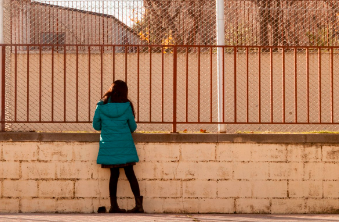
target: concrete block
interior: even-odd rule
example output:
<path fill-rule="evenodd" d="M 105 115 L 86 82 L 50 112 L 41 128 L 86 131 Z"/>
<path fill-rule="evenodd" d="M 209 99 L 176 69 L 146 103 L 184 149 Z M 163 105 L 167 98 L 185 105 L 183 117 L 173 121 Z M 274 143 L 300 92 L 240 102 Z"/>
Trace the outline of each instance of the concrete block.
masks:
<path fill-rule="evenodd" d="M 317 162 L 321 161 L 321 146 L 311 145 L 313 146 L 301 145 L 288 145 L 287 148 L 287 153 L 288 153 L 287 157 L 288 161 L 299 162 L 306 162 L 304 161 L 311 162 Z"/>
<path fill-rule="evenodd" d="M 269 178 L 269 163 L 261 162 L 244 162 L 246 163 L 240 162 L 236 162 L 233 169 L 234 171 L 234 179 L 246 179 L 251 180 L 256 179 L 265 180 Z"/>
<path fill-rule="evenodd" d="M 253 197 L 264 198 L 280 198 L 287 197 L 287 181 L 253 181 L 252 184 L 253 193 Z"/>
<path fill-rule="evenodd" d="M 88 162 L 84 162 L 76 161 L 71 163 L 67 162 L 59 162 L 57 163 L 56 172 L 57 178 L 61 178 L 70 179 L 74 178 L 75 179 L 90 179 L 96 172 L 97 168 L 96 164 L 95 164 Z"/>
<path fill-rule="evenodd" d="M 36 142 L 6 142 L 3 146 L 3 156 L 4 160 L 17 160 L 15 161 L 22 160 L 37 160 L 38 156 L 38 147 Z"/>
<path fill-rule="evenodd" d="M 323 179 L 326 180 L 339 180 L 339 164 L 337 163 L 324 163 L 323 174 Z"/>
<path fill-rule="evenodd" d="M 306 212 L 305 211 L 305 204 L 303 199 L 273 199 L 272 202 L 271 209 L 271 213 L 276 214 L 280 213 L 283 214 L 302 213 L 308 213 Z"/>
<path fill-rule="evenodd" d="M 216 152 L 217 160 L 222 161 L 249 161 L 251 160 L 252 146 L 254 144 L 242 143 L 219 143 L 216 148 Z"/>
<path fill-rule="evenodd" d="M 39 197 L 63 197 L 73 197 L 74 186 L 74 182 L 72 181 L 40 181 L 39 184 Z"/>
<path fill-rule="evenodd" d="M 55 163 L 47 162 L 49 163 L 41 162 L 25 162 L 21 163 L 22 174 L 22 178 L 25 179 L 48 179 L 55 178 L 55 172 L 56 172 L 55 168 Z"/>
<path fill-rule="evenodd" d="M 182 193 L 182 186 L 181 181 L 146 181 L 145 183 L 146 193 L 145 195 L 149 197 L 181 197 Z"/>
<path fill-rule="evenodd" d="M 270 166 L 270 178 L 273 179 L 288 179 L 301 180 L 303 176 L 303 164 L 301 163 L 296 163 L 290 162 L 292 163 L 270 163 L 269 168 Z"/>
<path fill-rule="evenodd" d="M 304 197 L 308 198 L 313 197 L 322 197 L 322 181 L 290 181 L 289 184 L 289 197 Z"/>
<path fill-rule="evenodd" d="M 10 199 L 5 198 L 1 198 L 0 201 L 0 213 L 18 213 L 20 209 L 19 203 L 19 199 L 14 199 L 10 198 Z"/>
<path fill-rule="evenodd" d="M 56 210 L 56 199 L 45 199 L 36 198 L 32 199 L 22 199 L 21 202 L 21 209 L 20 207 L 21 212 L 26 213 L 36 213 L 34 212 L 41 213 L 54 213 Z"/>
<path fill-rule="evenodd" d="M 80 197 L 84 198 L 89 197 L 98 197 L 96 198 L 105 197 L 109 197 L 109 182 L 104 180 L 80 180 L 75 182 L 75 197 Z"/>
<path fill-rule="evenodd" d="M 175 178 L 173 179 L 191 179 L 198 178 L 199 170 L 200 172 L 199 165 L 200 164 L 193 162 L 179 162 L 175 164 L 177 164 Z"/>
<path fill-rule="evenodd" d="M 0 162 L 0 179 L 19 179 L 20 173 L 20 166 L 19 162 L 7 161 L 5 162 Z"/>
<path fill-rule="evenodd" d="M 163 209 L 163 205 L 164 201 L 168 201 L 169 204 L 165 206 L 167 206 L 170 208 L 172 205 L 172 199 L 168 199 L 152 198 L 144 197 L 143 202 L 143 207 L 145 212 L 148 213 L 164 213 Z M 176 204 L 180 204 L 183 205 L 181 201 L 181 204 L 180 202 Z M 167 211 L 169 209 L 166 209 L 166 213 Z M 182 207 L 181 209 L 183 209 Z"/>
<path fill-rule="evenodd" d="M 233 213 L 235 212 L 234 205 L 234 199 L 199 199 L 199 213 Z"/>
<path fill-rule="evenodd" d="M 198 165 L 198 170 L 199 168 L 198 174 L 198 178 L 201 179 L 230 179 L 232 178 L 233 168 L 233 163 L 219 162 L 199 162 Z"/>
<path fill-rule="evenodd" d="M 142 162 L 137 164 L 134 168 L 137 178 L 142 179 L 142 178 L 147 179 L 157 179 L 155 178 L 162 179 L 175 179 L 176 175 L 177 167 L 179 163 L 179 162 Z"/>
<path fill-rule="evenodd" d="M 202 181 L 199 180 L 195 181 L 183 181 L 183 197 L 198 197 L 211 198 L 215 198 L 217 194 L 217 182 L 215 181 Z"/>
<path fill-rule="evenodd" d="M 323 180 L 324 176 L 324 163 L 305 163 L 304 166 L 304 173 L 303 178 L 306 180 Z"/>
<path fill-rule="evenodd" d="M 118 203 L 120 208 L 121 205 L 121 209 L 127 209 L 125 210 L 132 209 L 135 207 L 135 199 L 133 198 L 118 198 Z"/>
<path fill-rule="evenodd" d="M 339 203 L 338 199 L 307 199 L 306 202 L 306 211 L 307 213 L 326 214 L 338 214 L 339 212 Z"/>
<path fill-rule="evenodd" d="M 181 160 L 184 161 L 202 161 L 215 160 L 215 154 L 216 144 L 212 143 L 189 143 L 185 144 L 180 144 L 181 148 Z"/>
<path fill-rule="evenodd" d="M 3 197 L 17 197 L 21 198 L 28 197 L 37 197 L 38 193 L 38 186 L 37 181 L 29 180 L 4 180 L 3 183 Z"/>
<path fill-rule="evenodd" d="M 324 197 L 327 198 L 338 198 L 339 196 L 339 190 L 338 181 L 323 181 Z"/>
<path fill-rule="evenodd" d="M 129 182 L 130 181 L 124 180 L 118 180 L 117 195 L 118 197 L 122 197 L 124 198 L 128 197 L 130 198 L 134 198 L 134 196 L 131 189 Z M 146 190 L 145 185 L 146 187 L 146 181 L 138 181 L 141 195 L 145 195 L 146 194 Z"/>
<path fill-rule="evenodd" d="M 58 213 L 70 213 L 68 212 L 77 213 L 92 213 L 94 212 L 92 198 L 83 198 L 79 199 L 58 199 L 56 204 L 57 206 L 56 208 Z"/>
<path fill-rule="evenodd" d="M 105 196 L 107 197 L 95 198 L 92 199 L 93 205 L 94 214 L 95 213 L 97 213 L 98 208 L 102 206 L 105 206 L 107 211 L 108 212 L 110 208 L 110 201 L 109 196 Z M 126 209 L 125 203 L 124 205 L 123 202 L 125 201 L 120 200 L 122 199 L 117 198 L 118 206 L 122 209 Z"/>
<path fill-rule="evenodd" d="M 121 168 L 119 169 L 120 175 L 119 176 L 119 180 L 123 180 L 127 181 L 128 180 L 126 176 L 125 172 L 123 168 Z M 136 171 L 135 173 L 138 180 L 139 179 L 140 181 L 140 178 L 143 178 L 139 176 L 139 178 L 136 173 Z M 135 167 L 132 168 L 134 168 L 134 172 L 135 171 Z M 138 172 L 140 175 L 140 170 Z"/>
<path fill-rule="evenodd" d="M 252 195 L 251 182 L 249 181 L 218 181 L 218 186 L 217 184 L 218 190 L 218 197 L 227 197 L 225 198 L 234 197 L 251 197 Z"/>
<path fill-rule="evenodd" d="M 94 179 L 105 180 L 109 180 L 110 178 L 110 169 L 108 168 L 101 168 L 101 164 L 97 164 L 94 162 L 93 162 L 89 165 L 92 165 L 93 169 L 93 173 L 92 178 Z M 87 164 L 89 164 L 88 162 Z"/>
<path fill-rule="evenodd" d="M 144 150 L 144 145 L 146 144 L 137 143 L 135 144 L 137 152 L 139 158 L 139 162 L 144 162 L 146 157 Z"/>
<path fill-rule="evenodd" d="M 269 199 L 249 199 L 239 198 L 241 199 L 236 199 L 235 204 L 236 204 L 236 208 L 235 212 L 238 213 L 265 213 L 265 214 L 270 212 L 270 204 Z"/>
<path fill-rule="evenodd" d="M 154 198 L 144 197 L 144 209 L 146 213 L 184 213 L 185 211 L 184 209 L 185 199 L 177 198 L 165 198 L 167 199 L 159 198 Z M 133 205 L 134 207 L 134 201 L 131 206 L 129 207 L 130 209 Z M 188 208 L 189 206 L 185 207 Z"/>
<path fill-rule="evenodd" d="M 71 147 L 68 146 L 68 149 L 72 151 L 74 156 L 73 155 L 73 160 L 78 161 L 96 161 L 97 159 L 99 148 L 99 144 L 98 142 L 96 143 L 79 143 L 71 144 Z"/>
<path fill-rule="evenodd" d="M 183 213 L 189 211 L 189 209 L 193 207 L 191 202 L 186 202 L 186 200 L 184 199 L 178 199 L 166 198 L 168 199 L 163 199 L 162 207 L 162 211 L 164 211 L 159 213 Z"/>
<path fill-rule="evenodd" d="M 332 161 L 339 162 L 339 147 L 337 146 L 322 146 L 323 161 Z"/>
<path fill-rule="evenodd" d="M 259 161 L 286 161 L 287 159 L 287 152 L 286 145 L 280 144 L 254 144 L 256 145 L 252 145 L 252 160 Z"/>
<path fill-rule="evenodd" d="M 216 159 L 220 161 L 233 161 L 233 154 L 232 143 L 217 143 L 216 150 Z"/>
<path fill-rule="evenodd" d="M 138 166 L 135 166 L 133 167 L 136 175 L 138 179 L 153 179 L 157 177 L 160 173 L 158 173 L 159 169 L 158 168 L 164 163 L 160 162 L 161 163 L 153 162 L 140 162 L 142 163 L 137 163 Z M 120 176 L 124 176 L 126 179 L 125 174 L 124 172 L 120 174 Z M 173 163 L 176 164 L 178 163 Z"/>
<path fill-rule="evenodd" d="M 339 164 L 335 163 L 305 163 L 304 179 L 309 180 L 339 180 L 339 173 L 338 175 L 339 169 Z"/>
<path fill-rule="evenodd" d="M 181 200 L 183 201 L 183 212 L 186 213 L 198 213 L 199 211 L 200 200 L 198 199 L 185 199 Z M 177 211 L 178 213 L 178 210 Z M 179 211 L 180 213 L 180 210 Z"/>
<path fill-rule="evenodd" d="M 177 172 L 177 168 L 179 164 L 179 162 L 173 162 L 175 163 L 169 162 L 165 162 L 161 163 L 155 163 L 155 177 L 153 178 L 162 179 L 175 179 L 176 177 Z M 144 173 L 145 175 L 145 170 Z"/>
<path fill-rule="evenodd" d="M 179 160 L 180 152 L 180 145 L 178 144 L 169 143 L 165 144 L 155 144 L 151 143 L 149 144 L 145 144 L 144 147 L 144 160 L 147 161 L 174 161 Z"/>
<path fill-rule="evenodd" d="M 73 153 L 72 146 L 74 146 L 74 145 L 67 143 L 53 142 L 55 143 L 48 142 L 44 142 L 40 144 L 39 145 L 39 160 L 45 160 L 47 161 L 51 160 L 60 161 L 69 161 L 73 159 Z"/>

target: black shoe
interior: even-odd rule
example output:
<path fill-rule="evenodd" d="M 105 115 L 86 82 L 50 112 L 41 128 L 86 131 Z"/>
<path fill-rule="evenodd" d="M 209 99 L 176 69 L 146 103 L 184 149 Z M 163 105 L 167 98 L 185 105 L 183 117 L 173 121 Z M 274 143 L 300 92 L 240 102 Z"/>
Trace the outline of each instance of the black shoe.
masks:
<path fill-rule="evenodd" d="M 136 205 L 133 209 L 127 211 L 127 213 L 144 213 L 143 204 L 143 196 L 138 196 L 140 197 L 135 197 L 135 201 Z"/>
<path fill-rule="evenodd" d="M 102 206 L 98 208 L 98 213 L 106 213 L 106 207 L 104 206 Z"/>
<path fill-rule="evenodd" d="M 115 197 L 111 197 L 110 199 L 111 203 L 111 207 L 109 211 L 109 213 L 126 213 L 126 210 L 124 209 L 120 209 L 117 202 L 117 198 Z"/>

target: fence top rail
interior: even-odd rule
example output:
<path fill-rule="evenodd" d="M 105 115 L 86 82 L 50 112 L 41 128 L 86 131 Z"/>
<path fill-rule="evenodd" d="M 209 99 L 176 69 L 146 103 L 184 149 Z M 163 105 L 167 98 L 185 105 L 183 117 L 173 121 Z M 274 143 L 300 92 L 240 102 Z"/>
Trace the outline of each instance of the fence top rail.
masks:
<path fill-rule="evenodd" d="M 12 47 L 33 46 L 40 47 L 72 47 L 148 47 L 153 48 L 151 47 L 174 48 L 193 48 L 191 47 L 200 48 L 215 48 L 219 47 L 224 48 L 261 48 L 259 49 L 267 48 L 271 49 L 269 48 L 275 49 L 273 48 L 284 49 L 286 48 L 291 49 L 339 49 L 339 46 L 251 46 L 247 45 L 239 46 L 241 45 L 236 46 L 224 45 L 132 45 L 134 44 L 126 45 L 102 44 L 0 44 L 1 47 L 11 46 Z"/>

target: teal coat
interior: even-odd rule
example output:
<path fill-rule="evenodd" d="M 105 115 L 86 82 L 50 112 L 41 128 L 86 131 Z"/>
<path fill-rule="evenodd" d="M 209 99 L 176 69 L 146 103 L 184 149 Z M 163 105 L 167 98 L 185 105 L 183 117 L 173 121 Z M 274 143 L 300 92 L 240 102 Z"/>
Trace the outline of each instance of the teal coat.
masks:
<path fill-rule="evenodd" d="M 134 162 L 138 162 L 139 160 L 134 142 L 131 133 L 135 131 L 137 127 L 135 120 L 133 115 L 131 106 L 129 102 L 123 103 L 110 103 L 104 104 L 101 100 L 97 105 L 93 119 L 93 128 L 96 130 L 101 131 L 100 138 L 99 151 L 97 159 L 98 164 L 112 165 L 117 164 L 124 164 Z"/>

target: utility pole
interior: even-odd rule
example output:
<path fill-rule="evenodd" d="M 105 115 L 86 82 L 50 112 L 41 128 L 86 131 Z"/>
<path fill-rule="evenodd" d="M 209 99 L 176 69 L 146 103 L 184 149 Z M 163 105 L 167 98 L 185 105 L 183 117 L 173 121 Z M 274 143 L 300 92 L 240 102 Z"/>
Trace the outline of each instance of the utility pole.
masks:
<path fill-rule="evenodd" d="M 218 83 L 217 81 L 218 89 L 218 122 L 222 122 L 223 120 L 224 113 L 223 112 L 224 101 L 223 94 L 224 89 L 223 88 L 224 77 L 223 68 L 224 65 L 223 62 L 224 51 L 222 47 L 217 47 L 217 77 Z M 225 40 L 224 21 L 225 23 L 224 14 L 224 0 L 216 0 L 216 11 L 217 27 L 216 32 L 217 30 L 217 46 L 221 46 L 225 45 Z M 218 132 L 221 133 L 226 133 L 226 124 L 218 124 Z"/>
<path fill-rule="evenodd" d="M 1 103 L 0 101 L 1 107 L 1 121 L 6 121 L 5 120 L 5 91 L 4 87 L 5 85 L 4 80 L 5 80 L 4 66 L 4 62 L 3 62 L 5 58 L 4 52 L 5 52 L 4 46 L 1 47 L 0 60 L 1 84 L 0 83 L 1 87 L 0 91 L 1 93 Z M 5 0 L 0 0 L 0 44 L 4 44 L 4 6 Z M 1 124 L 1 131 L 5 131 L 5 123 L 3 122 Z"/>

